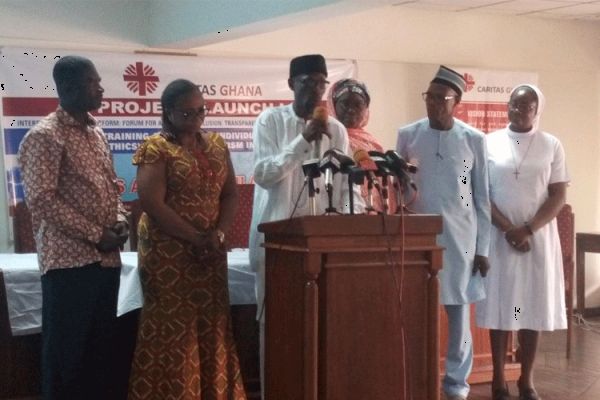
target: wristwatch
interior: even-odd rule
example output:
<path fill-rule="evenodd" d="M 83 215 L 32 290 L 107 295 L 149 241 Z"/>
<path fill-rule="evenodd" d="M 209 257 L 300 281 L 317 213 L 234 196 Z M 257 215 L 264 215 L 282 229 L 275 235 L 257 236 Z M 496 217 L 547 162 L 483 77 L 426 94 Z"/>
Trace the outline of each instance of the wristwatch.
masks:
<path fill-rule="evenodd" d="M 220 244 L 223 244 L 225 240 L 225 234 L 222 230 L 218 229 L 216 231 L 217 236 L 219 240 Z"/>

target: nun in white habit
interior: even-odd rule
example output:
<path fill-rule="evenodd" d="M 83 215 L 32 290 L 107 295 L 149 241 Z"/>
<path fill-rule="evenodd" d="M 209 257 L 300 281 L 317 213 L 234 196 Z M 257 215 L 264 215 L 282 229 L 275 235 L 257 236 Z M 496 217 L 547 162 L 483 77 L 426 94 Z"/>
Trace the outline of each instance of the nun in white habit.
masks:
<path fill-rule="evenodd" d="M 569 181 L 563 147 L 557 138 L 539 129 L 539 121 L 544 105 L 544 96 L 538 88 L 532 85 L 519 85 L 511 93 L 508 107 L 509 125 L 504 129 L 489 134 L 487 138 L 489 175 L 493 226 L 489 254 L 490 270 L 485 281 L 486 298 L 478 303 L 476 317 L 478 326 L 490 329 L 494 370 L 492 392 L 494 400 L 510 399 L 504 375 L 504 363 L 508 332 L 517 329 L 521 362 L 521 376 L 518 382 L 520 399 L 539 399 L 533 383 L 533 366 L 540 332 L 567 328 L 564 297 L 563 267 L 556 217 L 566 200 L 566 189 Z"/>

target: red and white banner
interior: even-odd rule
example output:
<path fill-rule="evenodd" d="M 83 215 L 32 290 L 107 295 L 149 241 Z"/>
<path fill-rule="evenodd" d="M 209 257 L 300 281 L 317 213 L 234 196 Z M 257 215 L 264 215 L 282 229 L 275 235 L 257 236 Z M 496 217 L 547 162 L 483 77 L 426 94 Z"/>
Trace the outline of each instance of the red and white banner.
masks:
<path fill-rule="evenodd" d="M 462 97 L 462 101 L 455 110 L 455 117 L 487 133 L 506 127 L 508 123 L 507 109 L 510 93 L 514 87 L 525 83 L 537 85 L 538 77 L 536 73 L 487 70 L 472 68 L 459 68 L 451 67 L 464 76 L 467 83 L 466 90 Z"/>
<path fill-rule="evenodd" d="M 252 145 L 252 126 L 257 115 L 265 108 L 290 103 L 294 95 L 288 86 L 289 60 L 224 58 L 96 52 L 78 52 L 77 54 L 92 59 L 102 79 L 101 83 L 105 90 L 101 108 L 94 114 L 106 133 L 114 159 L 115 168 L 121 184 L 123 201 L 136 199 L 135 169 L 131 164 L 132 156 L 143 138 L 160 130 L 161 107 L 159 98 L 166 85 L 173 80 L 180 78 L 188 79 L 198 84 L 211 110 L 203 123 L 206 130 L 218 132 L 226 141 L 230 149 L 238 183 L 252 183 L 253 156 Z M 0 48 L 1 121 L 9 206 L 23 200 L 23 192 L 16 155 L 22 138 L 40 119 L 56 109 L 58 101 L 52 74 L 53 64 L 62 56 L 74 53 L 64 50 L 11 48 Z M 355 62 L 348 60 L 327 60 L 330 82 L 354 76 L 356 72 Z"/>

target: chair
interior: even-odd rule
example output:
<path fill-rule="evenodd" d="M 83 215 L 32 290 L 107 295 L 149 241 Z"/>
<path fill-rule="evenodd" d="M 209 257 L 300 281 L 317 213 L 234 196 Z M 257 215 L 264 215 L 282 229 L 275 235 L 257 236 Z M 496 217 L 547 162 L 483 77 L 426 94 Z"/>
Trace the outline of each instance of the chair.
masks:
<path fill-rule="evenodd" d="M 19 202 L 13 207 L 11 207 L 11 216 L 13 217 L 12 224 L 13 222 L 14 241 L 15 253 L 36 253 L 36 245 L 33 232 L 31 215 L 25 202 Z"/>
<path fill-rule="evenodd" d="M 254 184 L 238 184 L 238 209 L 234 221 L 227 234 L 227 243 L 228 249 L 237 248 L 248 248 L 249 242 L 249 235 L 253 204 Z"/>
<path fill-rule="evenodd" d="M 13 336 L 11 332 L 3 271 L 0 267 L 0 366 L 0 399 L 13 398 L 40 394 L 41 370 L 40 366 L 41 348 L 41 333 L 18 336 Z M 36 246 L 32 226 L 31 214 L 25 202 L 20 202 L 9 208 L 13 226 L 15 253 L 36 253 Z"/>
<path fill-rule="evenodd" d="M 573 283 L 574 275 L 574 214 L 569 204 L 565 204 L 557 216 L 557 223 L 562 253 L 563 259 L 564 278 L 565 288 L 565 299 L 567 315 L 567 334 L 566 357 L 570 358 L 572 330 L 573 298 L 573 291 L 574 287 Z"/>

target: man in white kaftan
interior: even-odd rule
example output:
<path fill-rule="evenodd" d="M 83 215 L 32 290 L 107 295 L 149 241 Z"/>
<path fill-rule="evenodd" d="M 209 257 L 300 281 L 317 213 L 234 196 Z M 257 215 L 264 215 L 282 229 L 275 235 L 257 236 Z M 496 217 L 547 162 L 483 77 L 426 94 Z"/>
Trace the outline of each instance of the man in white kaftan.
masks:
<path fill-rule="evenodd" d="M 256 289 L 260 335 L 261 382 L 264 389 L 264 320 L 265 270 L 265 250 L 260 246 L 264 241 L 264 234 L 258 232 L 257 228 L 260 223 L 290 218 L 296 205 L 293 216 L 310 215 L 308 189 L 304 183 L 303 162 L 314 158 L 316 146 L 319 158 L 325 150 L 336 148 L 347 155 L 349 148 L 349 142 L 346 129 L 341 123 L 333 118 L 313 118 L 314 111 L 325 93 L 327 72 L 324 58 L 320 55 L 306 55 L 292 59 L 290 66 L 289 88 L 294 91 L 294 102 L 288 105 L 266 109 L 258 116 L 253 129 L 254 159 L 254 178 L 255 186 L 252 218 L 249 238 L 250 266 L 256 273 Z M 333 178 L 332 205 L 340 212 L 349 212 L 349 190 L 346 178 L 341 174 L 334 174 Z M 328 207 L 328 198 L 323 187 L 320 194 L 316 196 L 316 215 L 322 215 Z M 363 205 L 358 186 L 354 195 L 355 210 L 361 212 Z M 322 178 L 317 178 L 314 186 L 322 186 Z"/>
<path fill-rule="evenodd" d="M 485 138 L 482 132 L 456 119 L 452 115 L 465 87 L 464 79 L 458 73 L 442 66 L 423 96 L 427 106 L 428 117 L 400 129 L 398 134 L 397 151 L 404 159 L 420 168 L 414 179 L 420 192 L 412 208 L 419 213 L 441 214 L 443 221 L 443 232 L 438 238 L 438 244 L 445 247 L 443 268 L 440 272 L 441 288 L 441 302 L 445 307 L 448 316 L 449 334 L 443 389 L 448 399 L 466 399 L 469 391 L 467 380 L 472 367 L 473 352 L 470 328 L 470 304 L 484 298 L 485 294 L 482 279 L 489 269 L 487 260 L 491 223 Z"/>
<path fill-rule="evenodd" d="M 283 106 L 270 108 L 261 113 L 255 123 L 253 132 L 255 165 L 254 170 L 254 179 L 255 183 L 253 209 L 249 242 L 251 269 L 256 272 L 257 304 L 261 307 L 264 297 L 264 258 L 265 252 L 261 245 L 264 241 L 264 234 L 257 231 L 258 225 L 265 222 L 289 219 L 297 200 L 297 207 L 294 213 L 294 217 L 309 215 L 308 188 L 304 187 L 304 175 L 301 163 L 312 158 L 314 144 L 306 141 L 302 133 L 310 122 L 296 115 L 292 104 Z M 349 150 L 349 143 L 346 130 L 342 124 L 329 116 L 327 124 L 331 139 L 324 135 L 321 142 L 322 149 L 336 148 L 347 154 Z M 343 174 L 334 174 L 333 179 L 333 205 L 340 212 L 348 212 L 349 198 L 348 182 Z M 316 178 L 315 186 L 321 187 L 321 193 L 316 196 L 316 215 L 323 215 L 328 205 L 328 198 L 319 182 L 324 178 Z M 355 208 L 362 206 L 360 192 L 355 192 L 354 197 Z M 265 314 L 259 309 L 259 314 Z"/>

